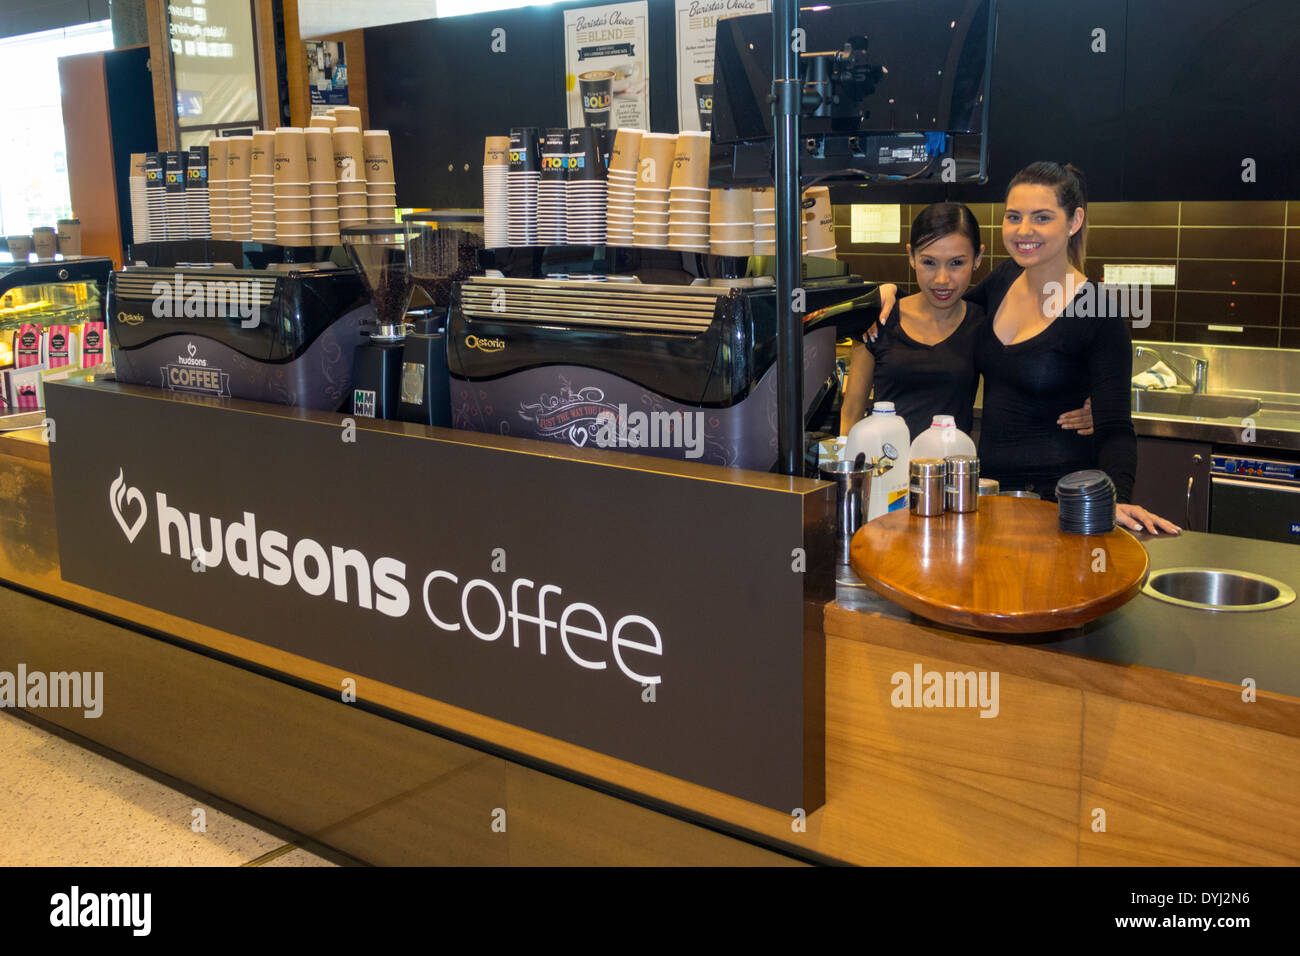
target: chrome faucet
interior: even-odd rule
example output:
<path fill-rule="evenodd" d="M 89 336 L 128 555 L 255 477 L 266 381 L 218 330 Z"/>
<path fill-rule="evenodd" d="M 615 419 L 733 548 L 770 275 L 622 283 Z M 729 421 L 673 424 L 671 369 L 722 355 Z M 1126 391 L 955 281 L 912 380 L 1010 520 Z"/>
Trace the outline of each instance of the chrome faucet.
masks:
<path fill-rule="evenodd" d="M 1171 350 L 1173 354 L 1190 360 L 1193 364 L 1193 379 L 1191 383 L 1194 394 L 1204 394 L 1207 390 L 1209 360 L 1207 359 L 1176 350 Z"/>
<path fill-rule="evenodd" d="M 1134 356 L 1139 359 L 1149 353 L 1159 362 L 1164 362 L 1174 374 L 1176 378 L 1191 388 L 1194 394 L 1204 394 L 1207 390 L 1209 360 L 1183 352 L 1171 349 L 1172 354 L 1187 358 L 1193 362 L 1193 378 L 1189 379 L 1179 370 L 1175 364 L 1165 359 L 1161 353 L 1153 347 L 1137 344 L 1134 348 Z"/>

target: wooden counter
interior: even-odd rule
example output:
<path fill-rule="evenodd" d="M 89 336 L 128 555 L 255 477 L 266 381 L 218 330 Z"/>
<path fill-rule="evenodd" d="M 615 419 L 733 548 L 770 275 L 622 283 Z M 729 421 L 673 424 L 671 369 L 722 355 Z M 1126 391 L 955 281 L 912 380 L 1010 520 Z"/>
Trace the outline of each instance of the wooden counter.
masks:
<path fill-rule="evenodd" d="M 542 763 L 556 773 L 705 827 L 811 860 L 875 864 L 1093 865 L 1098 864 L 1300 864 L 1300 698 L 1263 691 L 1247 704 L 1238 685 L 931 627 L 913 622 L 887 602 L 851 598 L 807 610 L 808 624 L 826 633 L 826 804 L 806 818 L 769 809 L 386 685 L 361 680 L 358 695 L 397 714 Z M 347 675 L 335 668 L 64 583 L 59 573 L 49 469 L 44 449 L 27 433 L 0 439 L 0 580 L 144 629 L 150 629 L 297 682 L 335 690 L 314 699 L 331 713 L 341 708 L 336 689 Z M 998 672 L 997 717 L 983 719 L 975 707 L 896 707 L 896 674 L 910 674 L 920 671 Z M 59 716 L 65 727 L 94 740 L 103 731 L 79 716 Z M 289 813 L 290 801 L 275 800 L 273 785 L 261 814 Z M 106 743 L 127 754 L 149 741 L 118 738 Z M 231 781 L 216 773 L 203 784 L 218 794 Z M 467 791 L 462 799 L 490 804 L 497 796 Z M 336 846 L 327 827 L 320 827 L 323 841 Z"/>

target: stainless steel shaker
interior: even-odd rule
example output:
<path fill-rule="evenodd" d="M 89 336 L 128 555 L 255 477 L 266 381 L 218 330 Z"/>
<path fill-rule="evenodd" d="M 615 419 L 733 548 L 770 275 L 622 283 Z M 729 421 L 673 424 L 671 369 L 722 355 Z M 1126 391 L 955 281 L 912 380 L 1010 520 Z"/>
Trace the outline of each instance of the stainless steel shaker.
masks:
<path fill-rule="evenodd" d="M 910 509 L 912 514 L 926 517 L 942 515 L 945 510 L 945 487 L 947 475 L 947 465 L 945 460 L 933 458 L 914 458 L 909 463 L 910 482 L 909 487 Z"/>
<path fill-rule="evenodd" d="M 979 460 L 976 455 L 960 454 L 945 456 L 946 468 L 945 505 L 948 511 L 963 513 L 975 512 L 978 508 L 978 499 L 980 491 Z"/>

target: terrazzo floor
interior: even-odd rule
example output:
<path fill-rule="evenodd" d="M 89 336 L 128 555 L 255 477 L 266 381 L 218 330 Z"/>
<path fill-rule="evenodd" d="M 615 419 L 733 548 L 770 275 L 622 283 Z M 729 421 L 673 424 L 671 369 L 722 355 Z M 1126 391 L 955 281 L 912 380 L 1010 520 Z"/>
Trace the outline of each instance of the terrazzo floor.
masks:
<path fill-rule="evenodd" d="M 0 866 L 333 866 L 337 864 L 228 814 L 196 802 L 194 798 L 0 710 Z"/>

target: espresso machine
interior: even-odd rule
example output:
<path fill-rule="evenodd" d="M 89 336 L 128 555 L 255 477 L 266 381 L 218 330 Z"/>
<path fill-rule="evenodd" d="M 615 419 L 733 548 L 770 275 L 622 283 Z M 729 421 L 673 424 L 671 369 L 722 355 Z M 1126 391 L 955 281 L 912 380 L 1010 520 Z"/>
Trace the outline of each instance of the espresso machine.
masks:
<path fill-rule="evenodd" d="M 351 392 L 352 356 L 362 341 L 361 329 L 374 314 L 355 271 L 325 263 L 299 265 L 268 263 L 265 268 L 202 265 L 129 267 L 111 275 L 108 285 L 108 324 L 118 381 L 170 390 L 253 400 L 327 411 L 338 411 Z"/>
<path fill-rule="evenodd" d="M 726 262 L 723 257 L 652 250 L 593 250 L 605 257 L 598 262 L 577 262 L 578 246 L 543 253 L 541 262 L 525 261 L 531 250 L 497 250 L 495 273 L 467 279 L 454 287 L 448 325 L 452 427 L 764 471 L 777 463 L 776 297 L 767 262 L 759 257 Z M 808 321 L 804 322 L 802 402 L 806 420 L 835 397 L 835 334 L 875 305 L 874 285 L 850 274 L 841 262 L 806 257 L 804 265 Z M 548 277 L 559 271 L 582 279 Z"/>

